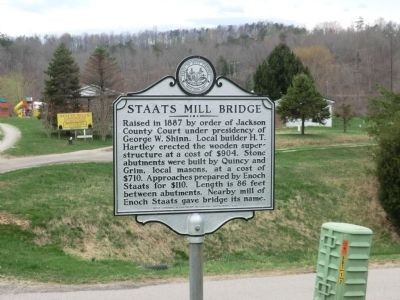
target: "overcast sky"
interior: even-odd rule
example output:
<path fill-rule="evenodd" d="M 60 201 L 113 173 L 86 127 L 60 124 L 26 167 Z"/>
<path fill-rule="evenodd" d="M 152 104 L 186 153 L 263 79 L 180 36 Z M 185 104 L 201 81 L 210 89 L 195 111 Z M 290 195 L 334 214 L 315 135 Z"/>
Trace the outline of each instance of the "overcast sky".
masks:
<path fill-rule="evenodd" d="M 160 31 L 172 29 L 183 29 L 207 27 L 214 27 L 218 25 L 233 25 L 261 21 L 269 21 L 308 27 L 309 30 L 324 22 L 337 22 L 344 27 L 350 26 L 361 16 L 366 23 L 373 24 L 380 18 L 390 21 L 398 22 L 400 14 L 400 1 L 390 0 L 242 0 L 106 0 L 0 0 L 0 32 L 12 37 L 53 34 L 59 35 L 67 32 L 72 34 L 91 33 L 107 33 L 138 32 L 148 29 L 156 29 Z"/>

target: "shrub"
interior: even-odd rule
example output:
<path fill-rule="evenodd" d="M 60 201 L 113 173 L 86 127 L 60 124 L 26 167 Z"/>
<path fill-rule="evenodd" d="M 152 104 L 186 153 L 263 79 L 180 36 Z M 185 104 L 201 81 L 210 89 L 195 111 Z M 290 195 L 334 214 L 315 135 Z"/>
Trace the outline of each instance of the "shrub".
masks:
<path fill-rule="evenodd" d="M 379 184 L 379 199 L 383 207 L 394 224 L 400 229 L 400 94 L 396 94 L 385 90 L 381 90 L 382 95 L 372 100 L 370 107 L 370 133 L 376 138 L 378 145 L 375 158 L 376 164 L 376 172 Z"/>

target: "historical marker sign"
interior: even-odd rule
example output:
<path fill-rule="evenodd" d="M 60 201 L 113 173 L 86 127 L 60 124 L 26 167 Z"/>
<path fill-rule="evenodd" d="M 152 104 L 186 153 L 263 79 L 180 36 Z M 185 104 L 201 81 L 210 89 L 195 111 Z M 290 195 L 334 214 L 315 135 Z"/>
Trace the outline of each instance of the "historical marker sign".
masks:
<path fill-rule="evenodd" d="M 119 97 L 114 103 L 114 177 L 115 215 L 173 214 L 178 213 L 250 211 L 269 209 L 273 209 L 274 147 L 274 105 L 268 98 L 255 96 L 242 90 L 230 81 L 223 78 L 216 79 L 214 69 L 208 61 L 201 57 L 192 57 L 183 61 L 178 68 L 176 79 L 168 76 L 144 92 Z"/>
<path fill-rule="evenodd" d="M 61 130 L 87 129 L 92 127 L 93 126 L 93 122 L 92 113 L 90 112 L 84 112 L 82 113 L 58 113 L 57 116 L 57 127 Z"/>

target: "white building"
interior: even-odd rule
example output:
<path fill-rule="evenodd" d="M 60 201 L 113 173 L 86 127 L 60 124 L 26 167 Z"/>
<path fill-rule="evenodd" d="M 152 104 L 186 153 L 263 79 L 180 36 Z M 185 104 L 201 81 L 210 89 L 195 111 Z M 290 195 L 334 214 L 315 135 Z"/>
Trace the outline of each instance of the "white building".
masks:
<path fill-rule="evenodd" d="M 327 101 L 330 114 L 329 118 L 325 120 L 325 124 L 321 124 L 317 122 L 315 122 L 311 119 L 306 120 L 305 123 L 305 127 L 311 126 L 315 126 L 332 127 L 333 108 L 334 102 L 333 100 L 326 99 L 324 98 L 325 101 Z M 289 121 L 284 124 L 285 127 L 301 127 L 301 119 L 297 119 L 295 120 Z M 275 108 L 279 107 L 279 103 L 282 99 L 279 99 L 275 101 Z M 280 119 L 279 115 L 276 117 Z"/>
<path fill-rule="evenodd" d="M 99 86 L 92 84 L 90 85 L 86 85 L 80 88 L 79 92 L 80 94 L 80 103 L 83 109 L 88 111 L 92 111 L 93 107 L 94 104 L 95 106 L 96 101 L 101 93 L 100 88 Z M 108 101 L 111 105 L 112 101 L 122 94 L 122 93 L 117 91 L 106 88 L 105 95 L 109 98 Z"/>

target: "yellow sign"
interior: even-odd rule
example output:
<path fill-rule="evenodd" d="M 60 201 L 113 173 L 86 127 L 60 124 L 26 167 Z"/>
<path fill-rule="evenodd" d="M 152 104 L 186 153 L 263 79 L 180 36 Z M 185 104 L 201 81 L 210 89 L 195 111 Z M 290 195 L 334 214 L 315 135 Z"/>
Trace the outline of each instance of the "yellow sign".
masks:
<path fill-rule="evenodd" d="M 90 112 L 86 112 L 84 113 L 61 113 L 57 114 L 57 123 L 58 129 L 62 130 L 81 129 L 85 129 L 92 128 L 93 124 L 92 117 L 92 113 Z"/>

